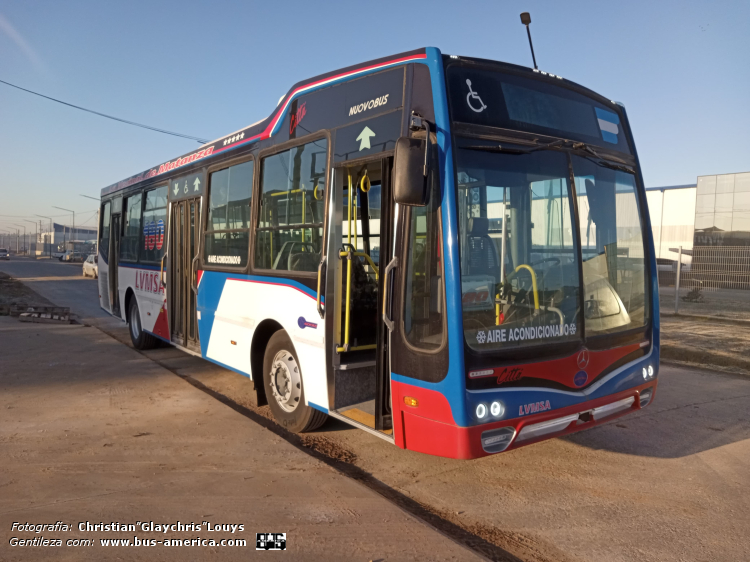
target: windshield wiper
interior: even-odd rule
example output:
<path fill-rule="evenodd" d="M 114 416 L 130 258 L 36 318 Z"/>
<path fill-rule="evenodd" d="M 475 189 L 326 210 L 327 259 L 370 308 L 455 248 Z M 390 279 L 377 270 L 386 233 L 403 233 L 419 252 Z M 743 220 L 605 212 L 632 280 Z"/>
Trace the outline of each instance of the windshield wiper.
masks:
<path fill-rule="evenodd" d="M 636 174 L 633 168 L 613 162 L 598 153 L 588 144 L 581 142 L 577 142 L 572 144 L 571 148 L 574 150 L 581 150 L 593 156 L 593 158 L 583 155 L 580 156 L 600 166 L 632 174 Z"/>
<path fill-rule="evenodd" d="M 471 150 L 495 153 L 522 154 L 526 154 L 541 150 L 556 148 L 564 145 L 567 141 L 560 139 L 546 143 L 536 143 L 536 145 L 530 148 L 525 148 L 513 146 L 497 144 L 498 145 L 482 145 L 460 146 L 459 148 Z"/>
<path fill-rule="evenodd" d="M 628 166 L 615 163 L 610 160 L 605 156 L 601 155 L 588 144 L 581 142 L 574 142 L 562 139 L 558 139 L 547 143 L 539 143 L 537 139 L 535 146 L 528 148 L 504 144 L 488 145 L 480 145 L 460 146 L 459 148 L 470 150 L 494 153 L 519 154 L 527 154 L 541 150 L 561 148 L 585 152 L 587 155 L 581 154 L 578 155 L 600 166 L 632 174 L 635 174 L 635 170 Z"/>

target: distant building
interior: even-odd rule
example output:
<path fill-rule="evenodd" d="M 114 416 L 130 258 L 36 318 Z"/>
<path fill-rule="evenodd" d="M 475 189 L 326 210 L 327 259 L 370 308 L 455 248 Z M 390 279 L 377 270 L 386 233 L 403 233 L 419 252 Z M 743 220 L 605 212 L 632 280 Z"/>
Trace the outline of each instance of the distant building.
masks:
<path fill-rule="evenodd" d="M 41 242 L 44 247 L 44 251 L 40 246 L 40 253 L 47 253 L 64 249 L 64 243 L 74 240 L 81 241 L 97 240 L 97 228 L 91 228 L 73 227 L 63 224 L 53 223 L 51 233 L 48 229 L 41 233 Z"/>
<path fill-rule="evenodd" d="M 727 174 L 698 177 L 695 216 L 694 246 L 750 246 L 750 172 L 746 173 Z"/>
<path fill-rule="evenodd" d="M 694 247 L 713 246 L 750 246 L 750 172 L 743 173 L 699 176 L 696 184 L 646 188 L 647 197 L 657 258 L 676 259 L 676 253 L 669 250 L 680 247 L 691 251 Z"/>
<path fill-rule="evenodd" d="M 681 246 L 686 249 L 693 248 L 696 201 L 696 184 L 684 185 L 646 188 L 646 193 L 651 222 L 656 255 L 657 258 L 676 259 L 678 255 L 669 249 Z"/>

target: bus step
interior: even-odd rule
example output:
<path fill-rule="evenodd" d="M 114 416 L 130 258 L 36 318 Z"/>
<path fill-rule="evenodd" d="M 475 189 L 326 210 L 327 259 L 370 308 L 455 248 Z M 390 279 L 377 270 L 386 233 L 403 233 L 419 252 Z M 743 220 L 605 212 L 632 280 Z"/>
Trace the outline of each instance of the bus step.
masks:
<path fill-rule="evenodd" d="M 342 364 L 336 367 L 334 367 L 338 370 L 352 370 L 357 369 L 374 367 L 377 363 L 373 360 L 370 361 L 356 362 Z"/>

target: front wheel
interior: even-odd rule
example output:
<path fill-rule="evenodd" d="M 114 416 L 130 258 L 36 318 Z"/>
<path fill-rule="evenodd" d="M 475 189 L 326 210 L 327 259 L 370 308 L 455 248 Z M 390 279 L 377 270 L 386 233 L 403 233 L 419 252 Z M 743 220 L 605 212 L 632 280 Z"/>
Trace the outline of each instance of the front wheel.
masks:
<path fill-rule="evenodd" d="M 151 335 L 143 331 L 141 324 L 140 316 L 138 306 L 134 295 L 128 307 L 128 321 L 130 334 L 133 345 L 136 349 L 143 350 L 152 349 L 158 345 L 158 339 Z"/>
<path fill-rule="evenodd" d="M 264 358 L 263 381 L 269 406 L 277 422 L 292 433 L 301 433 L 311 431 L 321 426 L 327 419 L 327 414 L 306 405 L 300 365 L 290 338 L 284 330 L 279 330 L 269 339 Z"/>

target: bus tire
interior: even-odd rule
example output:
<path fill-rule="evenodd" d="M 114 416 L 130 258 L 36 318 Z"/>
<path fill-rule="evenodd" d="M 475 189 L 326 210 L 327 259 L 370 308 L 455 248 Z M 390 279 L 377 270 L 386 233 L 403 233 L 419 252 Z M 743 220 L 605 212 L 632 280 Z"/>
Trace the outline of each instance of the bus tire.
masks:
<path fill-rule="evenodd" d="M 130 300 L 128 311 L 128 325 L 132 343 L 135 348 L 139 350 L 146 350 L 155 348 L 158 344 L 159 340 L 153 336 L 147 333 L 142 329 L 139 311 L 136 299 L 134 296 Z"/>
<path fill-rule="evenodd" d="M 286 429 L 294 433 L 301 433 L 311 431 L 321 426 L 328 418 L 327 414 L 305 404 L 305 397 L 304 390 L 299 362 L 291 340 L 285 330 L 279 330 L 272 335 L 267 345 L 264 356 L 263 381 L 269 406 L 277 422 Z"/>

